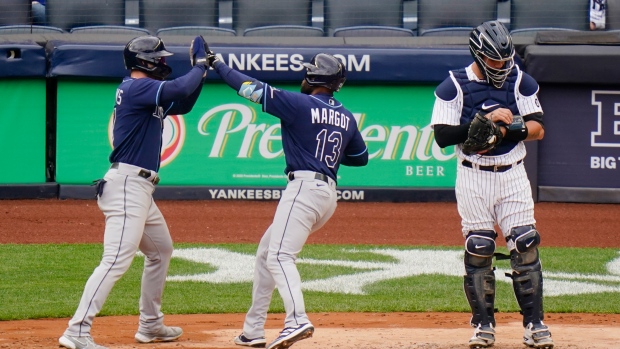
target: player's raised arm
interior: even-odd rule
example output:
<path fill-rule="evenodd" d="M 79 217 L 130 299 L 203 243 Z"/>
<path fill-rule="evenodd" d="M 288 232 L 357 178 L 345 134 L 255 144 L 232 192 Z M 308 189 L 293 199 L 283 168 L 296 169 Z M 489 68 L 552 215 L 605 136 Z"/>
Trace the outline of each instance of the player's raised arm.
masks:
<path fill-rule="evenodd" d="M 195 104 L 201 92 L 204 80 L 207 74 L 208 68 L 207 62 L 206 45 L 202 36 L 198 36 L 192 40 L 190 47 L 190 61 L 193 67 L 188 73 L 176 79 L 163 83 L 162 90 L 160 96 L 160 105 L 170 108 L 166 112 L 166 114 L 184 114 L 190 112 Z"/>
<path fill-rule="evenodd" d="M 219 59 L 215 53 L 209 50 L 207 53 L 208 63 L 230 87 L 237 91 L 239 95 L 255 103 L 262 103 L 262 98 L 266 84 L 231 68 Z"/>

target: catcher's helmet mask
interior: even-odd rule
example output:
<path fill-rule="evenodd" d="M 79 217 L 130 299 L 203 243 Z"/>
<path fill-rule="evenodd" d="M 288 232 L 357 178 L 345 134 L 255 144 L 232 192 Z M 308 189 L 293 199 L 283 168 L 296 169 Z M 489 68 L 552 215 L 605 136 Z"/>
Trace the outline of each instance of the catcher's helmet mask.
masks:
<path fill-rule="evenodd" d="M 154 78 L 162 80 L 169 76 L 173 69 L 166 64 L 165 57 L 174 55 L 167 50 L 162 40 L 155 36 L 142 36 L 133 39 L 127 44 L 124 50 L 124 61 L 126 69 L 135 69 L 141 71 Z"/>
<path fill-rule="evenodd" d="M 346 69 L 343 63 L 335 57 L 329 54 L 323 53 L 319 53 L 314 56 L 309 63 L 302 63 L 306 70 L 304 79 L 309 86 L 323 86 L 337 92 L 342 87 L 346 80 Z"/>
<path fill-rule="evenodd" d="M 511 36 L 505 26 L 500 21 L 489 21 L 483 23 L 472 31 L 470 35 L 469 46 L 471 54 L 484 76 L 488 83 L 492 84 L 497 88 L 501 88 L 514 65 L 514 57 L 515 51 Z M 505 62 L 501 68 L 495 68 L 489 65 L 485 61 L 485 57 L 495 61 Z"/>

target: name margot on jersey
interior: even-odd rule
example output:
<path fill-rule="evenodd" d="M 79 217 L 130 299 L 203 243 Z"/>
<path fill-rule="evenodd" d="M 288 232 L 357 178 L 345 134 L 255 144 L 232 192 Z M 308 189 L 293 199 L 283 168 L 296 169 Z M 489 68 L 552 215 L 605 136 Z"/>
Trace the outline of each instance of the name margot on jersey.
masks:
<path fill-rule="evenodd" d="M 312 124 L 317 123 L 328 124 L 343 128 L 347 131 L 350 123 L 350 117 L 335 110 L 326 108 L 311 108 L 312 120 Z"/>

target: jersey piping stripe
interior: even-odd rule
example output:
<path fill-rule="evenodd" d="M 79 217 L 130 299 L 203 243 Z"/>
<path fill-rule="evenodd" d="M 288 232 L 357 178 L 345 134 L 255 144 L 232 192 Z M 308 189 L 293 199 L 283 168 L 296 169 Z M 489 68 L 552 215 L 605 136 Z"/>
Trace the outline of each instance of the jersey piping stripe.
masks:
<path fill-rule="evenodd" d="M 159 102 L 161 91 L 165 82 L 165 81 L 161 83 L 156 94 L 156 99 L 155 103 L 158 107 L 159 106 Z"/>
<path fill-rule="evenodd" d="M 353 157 L 360 156 L 364 154 L 367 150 L 367 148 L 365 148 L 364 151 L 361 152 L 361 153 L 353 155 L 347 155 L 345 156 Z"/>
<path fill-rule="evenodd" d="M 279 248 L 277 254 L 277 259 L 286 281 L 287 286 L 293 305 L 293 315 L 295 319 L 297 325 L 299 325 L 296 318 L 296 306 L 294 298 L 284 268 L 283 268 L 279 257 L 283 242 L 284 238 L 293 209 L 295 206 L 296 201 L 300 194 L 303 186 L 303 182 L 302 180 L 298 191 L 294 198 L 288 215 L 283 234 L 281 239 Z"/>
<path fill-rule="evenodd" d="M 84 320 L 88 312 L 97 293 L 103 282 L 115 265 L 117 260 L 120 253 L 127 218 L 126 199 L 127 195 L 126 188 L 127 184 L 128 176 L 125 176 L 124 187 L 123 185 L 123 190 L 124 198 L 123 196 L 124 214 L 123 227 L 121 231 L 121 236 L 117 252 L 114 261 L 109 268 L 94 292 L 84 316 L 80 323 L 80 327 L 79 336 L 82 337 L 82 327 L 84 324 Z"/>

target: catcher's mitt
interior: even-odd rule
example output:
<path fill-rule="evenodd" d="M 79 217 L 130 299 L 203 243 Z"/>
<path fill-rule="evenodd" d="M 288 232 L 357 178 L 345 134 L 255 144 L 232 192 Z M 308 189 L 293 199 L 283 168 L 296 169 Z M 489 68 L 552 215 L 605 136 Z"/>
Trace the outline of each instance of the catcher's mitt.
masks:
<path fill-rule="evenodd" d="M 500 127 L 485 116 L 479 113 L 477 113 L 471 123 L 469 128 L 467 140 L 463 143 L 462 150 L 466 155 L 470 155 L 485 152 L 493 149 L 500 143 L 503 137 Z"/>

